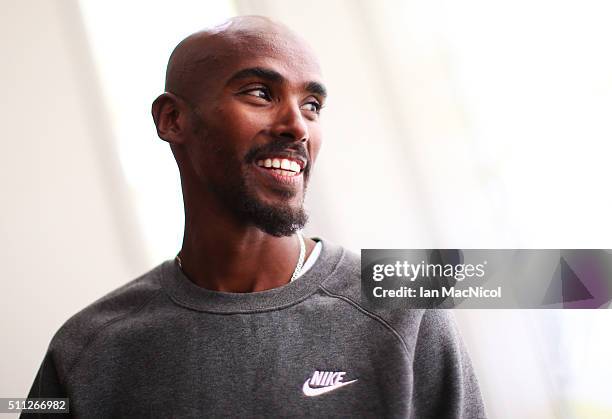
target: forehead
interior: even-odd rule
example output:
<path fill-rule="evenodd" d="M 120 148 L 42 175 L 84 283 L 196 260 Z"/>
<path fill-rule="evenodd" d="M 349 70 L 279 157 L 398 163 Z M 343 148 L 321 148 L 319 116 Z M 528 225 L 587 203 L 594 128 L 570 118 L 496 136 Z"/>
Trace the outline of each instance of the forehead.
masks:
<path fill-rule="evenodd" d="M 226 36 L 219 39 L 212 39 L 206 52 L 200 61 L 201 67 L 199 72 L 208 81 L 222 86 L 233 77 L 236 73 L 248 68 L 264 68 L 272 70 L 278 73 L 290 84 L 303 85 L 310 82 L 322 82 L 322 76 L 319 64 L 314 54 L 307 45 L 299 40 L 279 34 L 242 34 L 238 36 Z"/>

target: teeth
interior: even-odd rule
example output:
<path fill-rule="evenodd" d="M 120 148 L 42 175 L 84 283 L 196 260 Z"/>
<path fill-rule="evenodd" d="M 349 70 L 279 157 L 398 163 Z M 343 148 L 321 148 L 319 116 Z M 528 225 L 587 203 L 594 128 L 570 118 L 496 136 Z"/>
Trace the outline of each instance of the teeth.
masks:
<path fill-rule="evenodd" d="M 294 172 L 289 170 L 276 169 L 272 169 L 273 172 L 279 175 L 283 176 L 292 177 L 297 175 L 298 174 Z"/>
<path fill-rule="evenodd" d="M 289 170 L 291 167 L 291 161 L 287 159 L 283 159 L 281 162 L 281 168 L 287 170 Z"/>
<path fill-rule="evenodd" d="M 288 159 L 280 158 L 265 158 L 267 159 L 258 160 L 256 164 L 261 167 L 272 169 L 276 173 L 281 174 L 284 176 L 292 176 L 301 173 L 301 168 L 300 164 L 294 161 Z"/>

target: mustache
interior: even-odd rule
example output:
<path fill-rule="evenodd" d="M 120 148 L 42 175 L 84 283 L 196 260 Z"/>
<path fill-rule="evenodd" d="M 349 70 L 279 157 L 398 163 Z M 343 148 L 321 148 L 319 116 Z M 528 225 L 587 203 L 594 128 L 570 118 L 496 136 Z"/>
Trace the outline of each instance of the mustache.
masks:
<path fill-rule="evenodd" d="M 264 154 L 285 153 L 290 152 L 292 155 L 301 157 L 307 161 L 307 168 L 309 168 L 311 162 L 306 148 L 301 144 L 287 144 L 287 140 L 278 139 L 264 145 L 252 148 L 245 156 L 245 163 L 251 163 L 255 161 L 259 155 Z"/>

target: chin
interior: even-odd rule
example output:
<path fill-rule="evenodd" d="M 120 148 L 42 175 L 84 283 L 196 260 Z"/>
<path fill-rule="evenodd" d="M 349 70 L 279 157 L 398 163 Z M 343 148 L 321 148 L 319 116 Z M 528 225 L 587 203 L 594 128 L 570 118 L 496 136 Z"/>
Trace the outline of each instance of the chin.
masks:
<path fill-rule="evenodd" d="M 298 210 L 303 206 L 304 198 L 302 191 L 298 191 L 294 189 L 282 188 L 265 188 L 254 195 L 259 202 L 266 205 L 289 208 L 293 210 Z"/>
<path fill-rule="evenodd" d="M 304 210 L 301 200 L 293 204 L 281 199 L 269 200 L 259 199 L 252 197 L 243 201 L 243 209 L 242 216 L 252 224 L 267 233 L 277 237 L 288 236 L 293 234 L 304 227 L 308 219 L 307 215 Z"/>
<path fill-rule="evenodd" d="M 267 199 L 263 199 L 259 202 L 265 206 L 279 210 L 290 212 L 298 212 L 303 211 L 303 199 L 296 197 L 289 199 L 283 198 Z"/>

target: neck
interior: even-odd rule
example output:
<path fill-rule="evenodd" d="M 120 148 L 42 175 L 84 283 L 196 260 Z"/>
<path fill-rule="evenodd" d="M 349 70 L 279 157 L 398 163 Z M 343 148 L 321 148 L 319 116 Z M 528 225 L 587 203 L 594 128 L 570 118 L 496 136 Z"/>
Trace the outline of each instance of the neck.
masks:
<path fill-rule="evenodd" d="M 286 237 L 276 237 L 268 234 L 251 225 L 240 224 L 224 211 L 215 211 L 210 206 L 195 211 L 185 211 L 185 228 L 183 244 L 179 253 L 183 270 L 187 277 L 198 286 L 216 291 L 233 292 L 240 293 L 262 291 L 282 286 L 288 283 L 297 266 L 300 250 L 300 243 L 296 234 Z M 308 257 L 315 245 L 313 240 L 304 238 L 306 251 L 304 256 Z"/>

